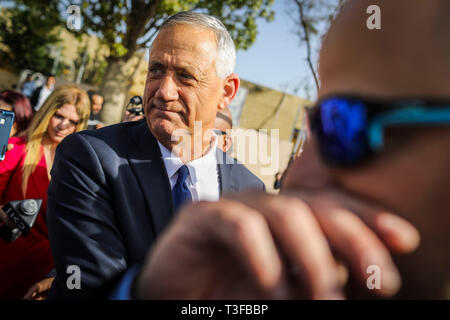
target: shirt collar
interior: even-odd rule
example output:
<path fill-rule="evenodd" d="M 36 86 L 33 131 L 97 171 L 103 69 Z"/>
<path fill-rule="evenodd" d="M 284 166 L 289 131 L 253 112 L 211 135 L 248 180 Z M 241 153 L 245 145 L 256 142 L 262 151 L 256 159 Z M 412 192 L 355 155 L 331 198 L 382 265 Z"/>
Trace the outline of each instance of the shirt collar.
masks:
<path fill-rule="evenodd" d="M 217 135 L 213 132 L 210 145 L 205 155 L 201 157 L 189 162 L 185 164 L 188 168 L 192 183 L 195 184 L 203 171 L 211 166 L 217 166 L 216 152 L 218 141 Z M 180 167 L 184 165 L 183 161 L 176 155 L 169 150 L 158 141 L 158 144 L 161 151 L 162 158 L 164 162 L 168 176 L 169 180 L 177 172 Z"/>

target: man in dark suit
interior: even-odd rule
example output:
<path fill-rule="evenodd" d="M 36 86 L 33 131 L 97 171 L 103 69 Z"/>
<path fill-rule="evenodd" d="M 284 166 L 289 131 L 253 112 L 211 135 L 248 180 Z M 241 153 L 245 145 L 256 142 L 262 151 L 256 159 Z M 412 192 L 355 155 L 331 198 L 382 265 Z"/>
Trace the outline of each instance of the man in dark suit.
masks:
<path fill-rule="evenodd" d="M 51 93 L 53 91 L 55 83 L 55 76 L 53 75 L 48 75 L 46 81 L 45 85 L 43 85 L 39 87 L 34 90 L 30 99 L 30 102 L 35 112 L 37 112 Z"/>
<path fill-rule="evenodd" d="M 127 279 L 135 276 L 149 249 L 177 212 L 178 207 L 186 203 L 206 200 L 217 201 L 222 193 L 251 189 L 264 190 L 264 184 L 241 164 L 229 158 L 223 163 L 224 154 L 217 146 L 218 138 L 213 132 L 216 113 L 230 104 L 239 86 L 239 77 L 234 73 L 235 51 L 233 41 L 222 23 L 214 17 L 185 11 L 169 18 L 162 27 L 150 50 L 149 69 L 143 100 L 146 121 L 128 122 L 93 131 L 84 131 L 66 138 L 58 148 L 52 170 L 52 180 L 48 192 L 48 221 L 49 235 L 57 274 L 48 298 L 82 298 L 107 297 L 113 288 L 127 291 Z M 119 293 L 118 298 L 128 298 Z"/>

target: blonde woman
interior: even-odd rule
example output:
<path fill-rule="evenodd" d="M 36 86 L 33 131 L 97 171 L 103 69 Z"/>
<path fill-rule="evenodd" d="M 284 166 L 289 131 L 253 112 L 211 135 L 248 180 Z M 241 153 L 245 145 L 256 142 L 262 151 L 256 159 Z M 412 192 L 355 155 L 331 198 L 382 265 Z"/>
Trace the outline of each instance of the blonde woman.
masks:
<path fill-rule="evenodd" d="M 10 138 L 9 143 L 14 146 L 6 153 L 4 161 L 0 161 L 0 206 L 11 200 L 33 199 L 40 198 L 43 202 L 34 226 L 27 235 L 21 235 L 15 242 L 7 243 L 0 238 L 0 299 L 22 299 L 29 288 L 43 278 L 53 267 L 53 261 L 48 240 L 45 215 L 46 211 L 47 189 L 51 178 L 50 174 L 57 145 L 68 135 L 86 128 L 90 110 L 90 103 L 87 93 L 76 86 L 66 85 L 55 89 L 35 115 L 29 127 L 23 136 Z"/>

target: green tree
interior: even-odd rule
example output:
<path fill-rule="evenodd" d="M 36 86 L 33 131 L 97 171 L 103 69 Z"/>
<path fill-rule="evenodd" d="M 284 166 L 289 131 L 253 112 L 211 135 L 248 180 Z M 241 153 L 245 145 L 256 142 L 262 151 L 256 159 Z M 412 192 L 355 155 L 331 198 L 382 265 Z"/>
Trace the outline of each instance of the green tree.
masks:
<path fill-rule="evenodd" d="M 62 21 L 58 10 L 56 1 L 47 3 L 34 1 L 28 1 L 16 1 L 14 6 L 5 7 L 1 9 L 0 28 L 0 39 L 5 49 L 0 49 L 0 61 L 4 67 L 13 71 L 17 72 L 23 69 L 29 69 L 43 73 L 50 73 L 52 66 L 52 62 L 49 56 L 49 45 L 57 43 L 59 40 L 58 32 L 55 28 L 61 25 Z"/>
<path fill-rule="evenodd" d="M 107 64 L 100 90 L 105 98 L 105 103 L 102 113 L 102 120 L 106 123 L 112 123 L 120 121 L 131 78 L 140 60 L 137 56 L 142 56 L 142 50 L 148 48 L 164 19 L 177 12 L 185 10 L 195 10 L 217 16 L 222 20 L 230 32 L 238 49 L 247 49 L 255 41 L 257 34 L 257 19 L 273 20 L 274 13 L 271 9 L 273 0 L 159 0 L 150 1 L 138 0 L 113 0 L 109 1 L 81 0 L 81 7 L 82 29 L 77 32 L 96 34 L 109 49 L 110 53 L 106 59 Z M 71 4 L 67 2 L 67 7 Z"/>

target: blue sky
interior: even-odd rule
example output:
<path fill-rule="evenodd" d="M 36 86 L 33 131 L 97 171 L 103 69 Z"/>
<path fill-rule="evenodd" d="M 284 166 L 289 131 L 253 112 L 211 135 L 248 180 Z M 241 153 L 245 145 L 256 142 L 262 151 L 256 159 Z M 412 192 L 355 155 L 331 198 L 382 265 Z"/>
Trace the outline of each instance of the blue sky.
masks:
<path fill-rule="evenodd" d="M 311 92 L 314 92 L 313 79 L 305 61 L 306 52 L 304 46 L 300 46 L 300 42 L 298 36 L 294 34 L 295 27 L 291 17 L 287 14 L 288 4 L 288 0 L 276 0 L 273 6 L 275 13 L 275 19 L 271 22 L 259 21 L 258 26 L 258 36 L 251 48 L 246 51 L 238 51 L 237 56 L 236 71 L 241 78 L 255 83 L 275 89 L 292 93 L 295 88 L 301 83 L 303 84 L 297 94 L 302 97 L 305 97 L 304 84 L 308 82 L 311 87 Z"/>

